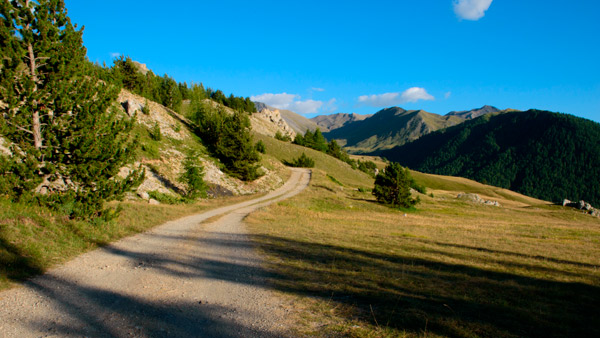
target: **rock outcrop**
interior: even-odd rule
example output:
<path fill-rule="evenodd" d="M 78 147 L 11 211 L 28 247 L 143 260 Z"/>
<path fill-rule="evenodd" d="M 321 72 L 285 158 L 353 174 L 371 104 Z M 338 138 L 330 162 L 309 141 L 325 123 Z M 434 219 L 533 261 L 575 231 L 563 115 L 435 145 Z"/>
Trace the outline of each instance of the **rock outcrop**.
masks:
<path fill-rule="evenodd" d="M 501 205 L 498 201 L 486 200 L 482 198 L 478 195 L 473 193 L 461 193 L 457 195 L 457 199 L 465 200 L 470 202 L 492 206 L 501 207 Z"/>
<path fill-rule="evenodd" d="M 273 137 L 278 132 L 282 134 L 283 136 L 288 135 L 291 139 L 295 139 L 296 133 L 288 124 L 282 117 L 279 110 L 273 110 L 266 108 L 264 108 L 259 111 L 251 115 L 251 119 L 252 129 L 257 132 L 261 134 Z"/>
<path fill-rule="evenodd" d="M 600 209 L 598 209 L 594 208 L 591 204 L 581 200 L 577 202 L 573 202 L 567 199 L 564 199 L 562 205 L 578 209 L 588 214 L 596 217 L 600 217 Z"/>

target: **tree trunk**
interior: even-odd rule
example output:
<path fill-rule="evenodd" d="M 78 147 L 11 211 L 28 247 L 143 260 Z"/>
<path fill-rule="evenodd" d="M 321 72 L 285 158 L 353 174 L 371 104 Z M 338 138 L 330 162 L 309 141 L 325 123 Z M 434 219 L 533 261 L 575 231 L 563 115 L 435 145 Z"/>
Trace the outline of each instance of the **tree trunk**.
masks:
<path fill-rule="evenodd" d="M 37 100 L 33 100 L 32 105 L 34 110 L 32 118 L 32 129 L 34 141 L 34 145 L 36 149 L 41 149 L 43 144 L 42 141 L 41 128 L 40 113 L 37 106 Z M 32 91 L 35 94 L 37 91 L 37 86 L 38 80 L 36 72 L 36 61 L 34 52 L 33 47 L 31 43 L 29 43 L 28 46 L 29 62 L 31 79 L 32 79 L 34 85 Z"/>

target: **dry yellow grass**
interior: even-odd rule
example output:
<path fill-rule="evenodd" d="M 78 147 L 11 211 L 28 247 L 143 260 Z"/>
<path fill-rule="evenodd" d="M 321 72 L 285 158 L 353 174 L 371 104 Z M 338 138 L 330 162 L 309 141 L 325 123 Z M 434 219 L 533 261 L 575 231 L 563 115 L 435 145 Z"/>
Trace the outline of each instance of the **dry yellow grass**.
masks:
<path fill-rule="evenodd" d="M 296 296 L 303 307 L 301 333 L 318 336 L 383 337 L 529 337 L 600 336 L 600 327 L 595 323 L 600 314 L 600 220 L 577 211 L 463 179 L 413 173 L 417 181 L 429 187 L 434 196 L 420 195 L 422 202 L 413 213 L 393 210 L 377 204 L 370 194 L 339 186 L 327 178 L 327 172 L 316 170 L 310 188 L 300 195 L 251 215 L 247 222 L 263 253 L 268 257 L 269 267 L 273 272 L 272 284 L 282 292 Z M 477 205 L 456 199 L 458 192 L 474 192 L 485 198 L 499 201 L 503 207 Z"/>

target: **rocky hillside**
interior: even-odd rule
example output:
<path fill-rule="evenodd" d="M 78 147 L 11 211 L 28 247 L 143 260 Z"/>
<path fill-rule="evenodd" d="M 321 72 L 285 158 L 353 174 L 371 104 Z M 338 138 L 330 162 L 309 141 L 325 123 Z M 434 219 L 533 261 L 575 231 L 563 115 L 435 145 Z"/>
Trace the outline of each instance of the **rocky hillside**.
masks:
<path fill-rule="evenodd" d="M 296 131 L 290 127 L 286 121 L 282 116 L 279 110 L 276 109 L 272 110 L 265 105 L 257 106 L 258 112 L 251 115 L 250 118 L 252 126 L 252 130 L 257 133 L 273 137 L 278 132 L 283 136 L 287 135 L 292 139 L 294 139 L 296 135 Z"/>
<path fill-rule="evenodd" d="M 372 116 L 372 114 L 366 115 L 362 115 L 353 113 L 349 114 L 345 113 L 338 113 L 336 114 L 324 115 L 320 115 L 310 119 L 312 121 L 316 123 L 320 127 L 321 131 L 326 132 L 334 130 L 342 127 L 349 123 L 357 121 L 361 121 Z"/>
<path fill-rule="evenodd" d="M 137 123 L 135 131 L 140 140 L 141 148 L 136 162 L 128 167 L 121 170 L 121 175 L 125 175 L 132 168 L 141 165 L 145 168 L 145 178 L 142 184 L 137 188 L 137 195 L 145 199 L 149 198 L 148 193 L 153 191 L 175 196 L 184 188 L 177 178 L 183 169 L 182 164 L 187 154 L 191 151 L 199 153 L 199 160 L 205 168 L 205 180 L 210 186 L 209 194 L 214 196 L 223 195 L 242 195 L 268 191 L 284 182 L 274 171 L 263 167 L 264 176 L 252 182 L 245 182 L 227 175 L 220 169 L 220 163 L 209 155 L 199 140 L 191 131 L 188 120 L 174 111 L 126 90 L 122 90 L 118 98 L 119 108 L 125 114 L 136 117 Z M 263 114 L 259 114 L 253 118 L 252 125 L 262 125 L 267 133 L 278 128 L 276 121 L 269 127 L 267 121 L 271 120 Z M 159 142 L 148 136 L 157 128 L 161 134 Z M 277 121 L 277 116 L 272 116 L 273 120 Z"/>
<path fill-rule="evenodd" d="M 280 115 L 281 117 L 287 124 L 295 133 L 304 134 L 308 130 L 313 131 L 320 127 L 314 122 L 307 118 L 292 111 L 283 109 L 279 109 L 272 107 L 260 102 L 254 102 L 257 109 L 259 111 L 266 109 Z"/>
<path fill-rule="evenodd" d="M 464 119 L 456 116 L 442 116 L 426 112 L 422 110 L 412 110 L 408 111 L 398 107 L 390 107 L 382 110 L 368 118 L 347 123 L 343 126 L 323 134 L 328 139 L 338 139 L 340 144 L 344 145 L 346 150 L 353 154 L 364 153 L 371 153 L 379 150 L 388 149 L 407 143 L 433 131 L 455 125 L 464 122 Z"/>

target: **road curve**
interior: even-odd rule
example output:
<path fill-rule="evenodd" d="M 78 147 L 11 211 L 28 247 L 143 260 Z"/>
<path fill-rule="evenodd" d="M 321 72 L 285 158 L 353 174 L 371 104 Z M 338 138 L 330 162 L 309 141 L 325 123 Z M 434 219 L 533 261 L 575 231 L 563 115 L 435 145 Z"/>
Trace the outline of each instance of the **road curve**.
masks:
<path fill-rule="evenodd" d="M 127 238 L 105 247 L 82 255 L 63 265 L 27 282 L 23 286 L 0 293 L 0 337 L 288 337 L 286 318 L 287 307 L 265 284 L 267 273 L 262 269 L 260 260 L 246 234 L 242 221 L 250 213 L 269 204 L 291 197 L 304 189 L 310 180 L 310 171 L 303 169 L 293 169 L 291 177 L 282 187 L 262 197 L 169 222 L 148 232 Z M 207 224 L 205 220 L 219 215 L 223 216 Z"/>

